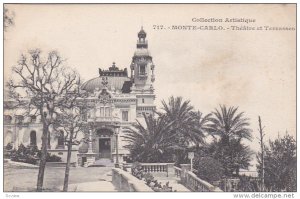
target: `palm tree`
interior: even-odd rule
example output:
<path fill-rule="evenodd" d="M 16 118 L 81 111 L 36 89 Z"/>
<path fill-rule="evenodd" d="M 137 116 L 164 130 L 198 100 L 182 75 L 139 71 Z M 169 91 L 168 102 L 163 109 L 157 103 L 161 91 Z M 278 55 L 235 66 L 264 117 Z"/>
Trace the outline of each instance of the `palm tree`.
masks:
<path fill-rule="evenodd" d="M 221 106 L 220 104 L 220 110 L 216 110 L 211 114 L 213 115 L 209 120 L 210 122 L 207 126 L 207 132 L 215 138 L 213 143 L 211 143 L 211 150 L 214 158 L 215 158 L 221 162 L 225 171 L 225 174 L 229 176 L 235 171 L 238 176 L 239 173 L 239 169 L 248 167 L 251 160 L 252 152 L 249 148 L 241 143 L 242 139 L 252 140 L 251 130 L 249 127 L 249 119 L 244 117 L 244 112 L 237 113 L 239 107 L 232 107 L 226 108 L 226 105 Z M 216 140 L 218 136 L 221 140 Z"/>
<path fill-rule="evenodd" d="M 170 122 L 173 122 L 173 126 L 172 133 L 177 135 L 176 136 L 177 141 L 183 143 L 188 146 L 191 144 L 195 144 L 204 143 L 204 134 L 206 129 L 206 125 L 209 120 L 210 115 L 204 116 L 199 112 L 195 112 L 193 106 L 191 106 L 189 100 L 183 101 L 182 97 L 175 97 L 171 96 L 167 104 L 164 100 L 162 102 L 164 114 Z"/>
<path fill-rule="evenodd" d="M 248 128 L 250 124 L 248 123 L 249 119 L 244 117 L 244 112 L 238 113 L 237 114 L 238 107 L 232 107 L 226 108 L 225 104 L 224 106 L 220 105 L 220 111 L 216 109 L 213 113 L 213 117 L 209 118 L 210 122 L 211 122 L 208 126 L 207 130 L 213 137 L 218 136 L 222 139 L 221 140 L 224 144 L 228 144 L 230 139 L 235 139 L 240 140 L 245 138 L 246 139 L 251 141 L 252 140 L 252 136 L 251 134 L 252 130 Z"/>
<path fill-rule="evenodd" d="M 145 162 L 165 162 L 172 161 L 172 151 L 178 147 L 180 147 L 173 143 L 173 139 L 174 135 L 170 133 L 172 129 L 173 122 L 169 122 L 166 117 L 167 116 L 162 115 L 156 118 L 152 115 L 146 116 L 144 113 L 144 117 L 146 124 L 144 127 L 139 121 L 131 127 L 126 128 L 124 129 L 125 135 L 121 136 L 129 143 L 124 147 L 129 149 L 131 153 L 132 158 L 134 161 Z"/>

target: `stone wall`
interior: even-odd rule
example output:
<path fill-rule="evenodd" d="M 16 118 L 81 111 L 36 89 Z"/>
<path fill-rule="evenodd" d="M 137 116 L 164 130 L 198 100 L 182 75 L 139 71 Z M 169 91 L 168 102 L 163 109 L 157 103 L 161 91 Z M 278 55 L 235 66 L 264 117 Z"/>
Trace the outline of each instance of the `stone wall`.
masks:
<path fill-rule="evenodd" d="M 153 190 L 145 184 L 145 181 L 141 180 L 138 179 L 130 174 L 130 173 L 118 168 L 113 168 L 112 171 L 112 182 L 115 187 L 120 191 L 129 192 L 153 192 Z"/>

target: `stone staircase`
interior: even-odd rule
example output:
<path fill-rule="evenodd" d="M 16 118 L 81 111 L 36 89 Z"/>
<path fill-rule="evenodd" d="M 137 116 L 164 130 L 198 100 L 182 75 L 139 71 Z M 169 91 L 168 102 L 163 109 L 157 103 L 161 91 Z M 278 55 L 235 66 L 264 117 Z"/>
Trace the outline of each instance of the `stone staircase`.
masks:
<path fill-rule="evenodd" d="M 88 166 L 90 167 L 113 167 L 114 165 L 114 164 L 111 159 L 107 158 L 101 158 L 97 160 L 92 164 Z"/>

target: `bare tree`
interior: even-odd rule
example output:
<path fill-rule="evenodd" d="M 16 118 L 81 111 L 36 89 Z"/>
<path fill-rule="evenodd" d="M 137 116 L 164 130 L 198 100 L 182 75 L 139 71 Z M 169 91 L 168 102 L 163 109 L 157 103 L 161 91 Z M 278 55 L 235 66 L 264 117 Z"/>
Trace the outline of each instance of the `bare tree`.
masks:
<path fill-rule="evenodd" d="M 48 138 L 50 133 L 50 128 L 55 120 L 58 110 L 72 107 L 75 102 L 74 98 L 78 97 L 73 94 L 78 92 L 80 83 L 80 77 L 75 71 L 67 67 L 63 66 L 63 60 L 56 51 L 49 52 L 47 56 L 43 57 L 39 49 L 30 50 L 28 54 L 23 54 L 17 64 L 17 65 L 12 68 L 12 77 L 8 84 L 11 95 L 17 102 L 27 102 L 25 103 L 20 103 L 20 107 L 25 108 L 28 113 L 41 116 L 41 121 L 43 130 L 42 133 L 42 142 L 40 162 L 37 183 L 37 191 L 42 191 L 43 187 L 44 174 L 46 163 Z"/>
<path fill-rule="evenodd" d="M 264 161 L 264 153 L 265 155 L 264 143 L 263 139 L 265 135 L 263 130 L 264 128 L 263 126 L 262 128 L 261 119 L 259 115 L 258 119 L 259 125 L 259 133 L 260 137 L 258 138 L 261 149 L 261 153 L 258 155 L 260 155 L 261 169 L 261 180 L 260 191 L 264 191 L 264 168 L 265 170 Z"/>
<path fill-rule="evenodd" d="M 66 133 L 64 137 L 64 140 L 67 147 L 67 164 L 66 164 L 64 181 L 63 190 L 64 192 L 68 191 L 68 186 L 70 169 L 70 165 L 72 146 L 75 145 L 79 145 L 80 141 L 77 137 L 78 133 L 81 132 L 84 134 L 87 132 L 86 127 L 87 127 L 87 123 L 82 119 L 80 103 L 80 102 L 79 98 L 78 100 L 71 109 L 67 108 L 68 109 L 62 109 L 58 116 L 54 125 L 55 129 L 62 129 Z"/>

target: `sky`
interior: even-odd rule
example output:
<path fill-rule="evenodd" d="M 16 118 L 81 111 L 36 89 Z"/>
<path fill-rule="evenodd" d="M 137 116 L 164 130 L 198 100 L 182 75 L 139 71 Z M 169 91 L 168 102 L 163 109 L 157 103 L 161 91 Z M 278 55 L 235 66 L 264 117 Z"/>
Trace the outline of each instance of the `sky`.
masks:
<path fill-rule="evenodd" d="M 6 5 L 8 9 L 14 13 L 15 24 L 5 32 L 4 49 L 4 81 L 10 76 L 10 68 L 16 64 L 21 54 L 29 49 L 39 48 L 45 53 L 55 49 L 66 59 L 67 65 L 75 68 L 81 75 L 83 79 L 88 80 L 98 76 L 98 68 L 108 69 L 114 61 L 119 68 L 129 68 L 133 54 L 136 48 L 137 34 L 142 25 L 146 31 L 150 50 L 155 66 L 155 74 L 156 80 L 154 84 L 157 108 L 161 107 L 161 100 L 166 100 L 171 96 L 182 96 L 185 100 L 190 100 L 195 109 L 207 114 L 222 105 L 239 107 L 239 111 L 243 111 L 250 121 L 254 139 L 251 144 L 252 148 L 258 150 L 258 118 L 259 114 L 265 127 L 266 138 L 274 139 L 279 135 L 284 135 L 286 131 L 295 136 L 296 132 L 296 31 L 251 31 L 241 30 L 237 31 L 229 30 L 218 31 L 208 30 L 173 30 L 167 28 L 176 25 L 188 25 L 201 26 L 206 25 L 230 27 L 234 25 L 239 26 L 249 26 L 296 27 L 296 5 L 252 5 L 232 5 L 228 4 L 218 5 L 212 4 L 184 5 L 180 4 L 174 5 L 74 5 Z M 222 18 L 244 18 L 255 19 L 255 23 L 239 23 L 193 22 L 192 18 Z M 167 29 L 160 30 L 154 29 L 154 25 L 163 25 Z"/>

